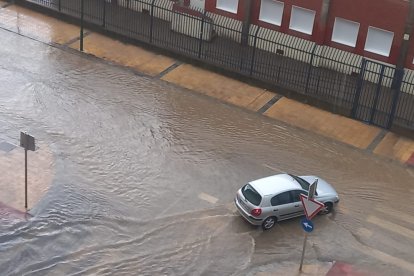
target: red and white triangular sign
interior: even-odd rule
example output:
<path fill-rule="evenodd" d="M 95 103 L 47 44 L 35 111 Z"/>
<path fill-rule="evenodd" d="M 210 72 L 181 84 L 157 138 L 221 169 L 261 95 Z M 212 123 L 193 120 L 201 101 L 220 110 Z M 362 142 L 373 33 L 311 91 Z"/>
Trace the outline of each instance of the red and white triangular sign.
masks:
<path fill-rule="evenodd" d="M 308 220 L 311 220 L 323 207 L 324 209 L 324 204 L 316 200 L 312 199 L 308 199 L 308 198 L 306 195 L 300 194 L 300 197 L 304 208 L 305 214 Z"/>

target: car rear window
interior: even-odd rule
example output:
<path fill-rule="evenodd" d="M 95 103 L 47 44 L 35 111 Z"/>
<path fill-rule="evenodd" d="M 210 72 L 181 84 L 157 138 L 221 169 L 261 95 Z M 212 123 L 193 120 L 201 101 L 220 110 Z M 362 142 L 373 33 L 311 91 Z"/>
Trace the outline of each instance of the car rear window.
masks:
<path fill-rule="evenodd" d="M 307 191 L 309 190 L 310 183 L 309 183 L 305 180 L 297 176 L 290 174 L 289 175 L 293 178 L 299 183 L 302 188 L 303 189 Z"/>
<path fill-rule="evenodd" d="M 256 206 L 258 206 L 260 203 L 262 199 L 261 195 L 250 185 L 248 184 L 242 188 L 242 192 L 244 196 L 248 201 Z"/>

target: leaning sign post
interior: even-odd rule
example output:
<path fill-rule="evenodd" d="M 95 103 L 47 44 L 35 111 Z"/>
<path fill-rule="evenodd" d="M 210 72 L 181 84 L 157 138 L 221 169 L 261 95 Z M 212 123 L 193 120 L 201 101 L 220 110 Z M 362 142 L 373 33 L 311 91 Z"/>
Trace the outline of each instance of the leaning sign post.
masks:
<path fill-rule="evenodd" d="M 308 233 L 312 232 L 314 228 L 313 224 L 311 220 L 324 206 L 324 204 L 320 202 L 313 199 L 317 188 L 318 179 L 315 180 L 309 187 L 308 197 L 302 194 L 300 195 L 303 206 L 305 212 L 306 218 L 301 220 L 301 225 L 305 232 L 305 237 L 304 241 L 303 248 L 299 270 L 302 271 L 303 262 L 304 258 L 307 240 Z"/>
<path fill-rule="evenodd" d="M 28 207 L 27 192 L 27 152 L 28 150 L 35 151 L 35 140 L 33 136 L 31 136 L 24 132 L 21 132 L 20 135 L 20 146 L 24 148 L 25 152 L 25 207 L 26 211 Z"/>

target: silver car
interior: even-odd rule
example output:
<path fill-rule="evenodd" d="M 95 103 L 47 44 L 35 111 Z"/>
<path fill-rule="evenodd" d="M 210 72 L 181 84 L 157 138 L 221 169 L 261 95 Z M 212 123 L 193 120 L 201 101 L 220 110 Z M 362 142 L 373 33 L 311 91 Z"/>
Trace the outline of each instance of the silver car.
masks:
<path fill-rule="evenodd" d="M 265 230 L 271 229 L 277 221 L 279 221 L 304 215 L 304 209 L 300 199 L 300 194 L 308 195 L 309 186 L 318 178 L 318 181 L 314 199 L 324 203 L 325 208 L 320 211 L 320 214 L 326 214 L 330 213 L 339 201 L 339 196 L 333 187 L 321 178 L 314 176 L 297 176 L 290 174 L 279 174 L 252 181 L 245 185 L 237 191 L 235 199 L 235 204 L 240 214 L 251 224 L 261 226 Z"/>

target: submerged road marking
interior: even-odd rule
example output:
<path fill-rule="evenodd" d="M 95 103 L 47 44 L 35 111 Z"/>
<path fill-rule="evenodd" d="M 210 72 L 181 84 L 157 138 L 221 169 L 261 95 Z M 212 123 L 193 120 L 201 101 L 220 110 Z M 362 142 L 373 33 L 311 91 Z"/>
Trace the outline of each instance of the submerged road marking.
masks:
<path fill-rule="evenodd" d="M 414 216 L 409 215 L 400 211 L 394 210 L 389 208 L 377 207 L 376 210 L 383 213 L 388 215 L 394 218 L 404 221 L 408 223 L 414 224 Z"/>
<path fill-rule="evenodd" d="M 357 231 L 357 235 L 358 235 L 365 238 L 370 238 L 373 234 L 374 233 L 370 230 L 365 228 L 359 228 Z"/>
<path fill-rule="evenodd" d="M 230 210 L 228 211 L 235 213 L 233 212 L 237 212 L 237 209 L 234 203 L 235 202 L 231 202 L 226 204 L 225 205 L 226 209 Z"/>
<path fill-rule="evenodd" d="M 284 173 L 284 171 L 280 169 L 273 166 L 267 165 L 268 164 L 263 164 L 263 166 L 277 172 Z"/>
<path fill-rule="evenodd" d="M 187 195 L 184 193 L 181 197 L 177 198 L 170 206 L 163 210 L 160 214 L 155 217 L 157 219 L 162 217 L 163 216 L 175 206 L 180 202 L 182 202 L 182 201 Z"/>
<path fill-rule="evenodd" d="M 341 213 L 345 215 L 349 215 L 351 213 L 350 209 L 349 209 L 346 207 L 340 204 L 337 208 L 336 210 L 340 213 Z"/>
<path fill-rule="evenodd" d="M 409 174 L 413 177 L 414 177 L 414 171 L 411 169 L 406 169 Z"/>
<path fill-rule="evenodd" d="M 389 222 L 383 219 L 378 218 L 374 216 L 369 216 L 371 217 L 368 217 L 367 221 L 376 225 L 386 230 L 388 230 L 411 239 L 414 240 L 414 231 L 407 228 L 391 222 Z"/>
<path fill-rule="evenodd" d="M 203 193 L 201 193 L 197 196 L 201 199 L 213 204 L 217 203 L 218 199 L 217 198 L 202 192 Z"/>
<path fill-rule="evenodd" d="M 383 262 L 392 264 L 398 267 L 403 268 L 408 271 L 414 272 L 414 264 L 410 262 L 404 260 L 393 256 L 376 249 L 368 247 L 369 246 L 357 246 L 354 248 L 365 254 L 369 256 L 374 257 L 379 260 L 383 261 Z"/>

